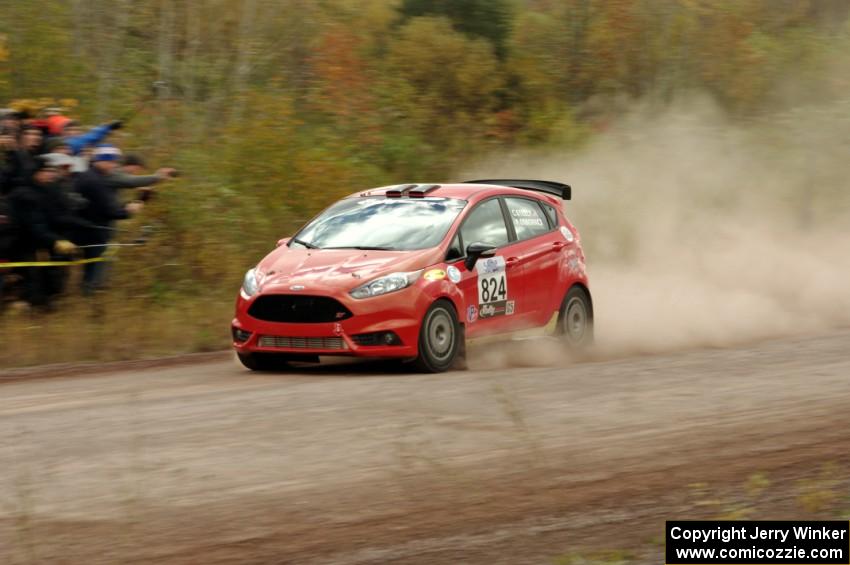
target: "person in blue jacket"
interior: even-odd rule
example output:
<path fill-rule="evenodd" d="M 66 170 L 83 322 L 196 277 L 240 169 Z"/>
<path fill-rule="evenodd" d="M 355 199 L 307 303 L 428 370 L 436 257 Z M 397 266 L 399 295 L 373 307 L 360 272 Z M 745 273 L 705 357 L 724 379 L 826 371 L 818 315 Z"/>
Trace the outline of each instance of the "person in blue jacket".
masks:
<path fill-rule="evenodd" d="M 117 120 L 95 127 L 84 133 L 78 122 L 71 120 L 65 124 L 63 131 L 63 141 L 71 150 L 71 154 L 75 156 L 80 154 L 86 147 L 96 145 L 104 139 L 113 131 L 121 128 L 123 124 L 121 120 Z"/>

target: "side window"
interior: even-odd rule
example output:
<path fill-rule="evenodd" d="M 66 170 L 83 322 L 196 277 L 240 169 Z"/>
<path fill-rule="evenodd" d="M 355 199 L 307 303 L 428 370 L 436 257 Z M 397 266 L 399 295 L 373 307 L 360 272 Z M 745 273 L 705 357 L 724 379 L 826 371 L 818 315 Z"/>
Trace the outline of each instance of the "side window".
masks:
<path fill-rule="evenodd" d="M 469 214 L 460 230 L 462 240 L 467 247 L 470 243 L 480 242 L 499 247 L 508 243 L 508 233 L 500 205 L 499 200 L 494 198 L 479 205 Z"/>
<path fill-rule="evenodd" d="M 464 256 L 465 254 L 461 246 L 460 239 L 460 235 L 455 235 L 447 251 L 446 258 L 447 261 L 458 259 Z"/>
<path fill-rule="evenodd" d="M 505 199 L 511 220 L 514 226 L 518 240 L 525 240 L 546 233 L 550 230 L 549 223 L 536 201 L 520 198 L 509 198 Z"/>
<path fill-rule="evenodd" d="M 543 209 L 550 221 L 550 226 L 553 228 L 557 227 L 559 222 L 558 220 L 557 213 L 556 209 L 548 204 L 542 203 Z"/>

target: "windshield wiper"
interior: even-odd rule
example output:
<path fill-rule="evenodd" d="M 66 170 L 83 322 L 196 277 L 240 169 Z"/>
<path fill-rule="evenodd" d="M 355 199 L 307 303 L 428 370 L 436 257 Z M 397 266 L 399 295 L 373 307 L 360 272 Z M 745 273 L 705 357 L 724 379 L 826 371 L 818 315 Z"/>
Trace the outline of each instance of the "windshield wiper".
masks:
<path fill-rule="evenodd" d="M 341 246 L 337 247 L 326 247 L 322 249 L 348 249 L 369 250 L 373 250 L 388 251 L 397 250 L 393 247 L 383 246 Z"/>
<path fill-rule="evenodd" d="M 298 244 L 302 245 L 307 248 L 310 249 L 319 249 L 319 247 L 311 243 L 301 240 L 297 238 L 292 238 L 291 241 Z"/>

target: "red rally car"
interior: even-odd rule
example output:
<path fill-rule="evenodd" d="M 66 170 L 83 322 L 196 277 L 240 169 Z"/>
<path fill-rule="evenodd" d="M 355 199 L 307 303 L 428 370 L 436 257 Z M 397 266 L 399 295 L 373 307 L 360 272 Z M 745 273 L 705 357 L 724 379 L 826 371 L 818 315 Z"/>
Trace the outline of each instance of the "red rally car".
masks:
<path fill-rule="evenodd" d="M 232 324 L 233 345 L 243 365 L 253 370 L 280 370 L 289 361 L 317 361 L 320 354 L 410 359 L 421 372 L 443 372 L 464 355 L 466 341 L 485 336 L 537 329 L 561 336 L 567 347 L 579 348 L 590 344 L 593 336 L 593 309 L 578 231 L 564 216 L 560 200 L 570 200 L 571 190 L 567 184 L 532 180 L 481 180 L 454 184 L 412 184 L 383 187 L 353 194 L 326 209 L 292 237 L 280 240 L 278 246 L 245 275 Z"/>

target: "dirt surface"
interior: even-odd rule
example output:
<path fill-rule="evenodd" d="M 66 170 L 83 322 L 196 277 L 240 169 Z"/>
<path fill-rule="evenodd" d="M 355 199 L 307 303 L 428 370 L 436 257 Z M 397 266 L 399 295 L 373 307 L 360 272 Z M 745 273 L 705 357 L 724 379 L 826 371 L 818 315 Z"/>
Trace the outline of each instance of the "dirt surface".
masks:
<path fill-rule="evenodd" d="M 596 548 L 635 549 L 638 560 L 660 563 L 664 519 L 715 515 L 723 508 L 693 501 L 693 488 L 731 489 L 758 471 L 789 493 L 764 502 L 771 518 L 802 516 L 793 491 L 825 462 L 842 478 L 850 466 L 850 331 L 812 337 L 780 340 L 728 349 L 704 350 L 551 367 L 484 369 L 430 376 L 393 372 L 394 368 L 361 363 L 299 369 L 298 374 L 252 375 L 231 361 L 199 360 L 196 364 L 123 370 L 111 374 L 0 382 L 0 563 L 423 563 L 552 563 L 555 557 Z"/>

